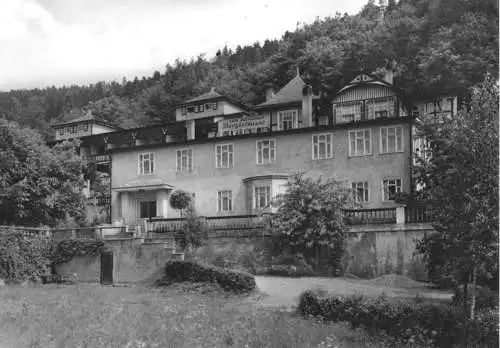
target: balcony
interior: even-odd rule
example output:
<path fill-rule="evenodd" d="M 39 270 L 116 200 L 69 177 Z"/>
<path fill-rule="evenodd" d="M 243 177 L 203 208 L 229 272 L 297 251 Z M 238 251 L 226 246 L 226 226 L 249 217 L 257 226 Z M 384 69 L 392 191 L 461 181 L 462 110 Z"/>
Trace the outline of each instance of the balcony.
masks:
<path fill-rule="evenodd" d="M 101 196 L 92 196 L 87 199 L 87 204 L 91 205 L 102 206 L 110 205 L 111 201 L 111 197 L 108 195 L 105 195 Z"/>

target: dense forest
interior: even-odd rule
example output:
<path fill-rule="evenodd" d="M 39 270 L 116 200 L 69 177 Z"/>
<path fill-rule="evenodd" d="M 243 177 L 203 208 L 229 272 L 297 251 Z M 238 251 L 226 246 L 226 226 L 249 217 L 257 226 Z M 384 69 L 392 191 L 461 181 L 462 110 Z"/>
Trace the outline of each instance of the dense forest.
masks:
<path fill-rule="evenodd" d="M 187 61 L 178 59 L 172 64 L 167 64 L 164 72 L 155 71 L 153 75 L 119 83 L 102 81 L 86 86 L 70 86 L 0 92 L 0 116 L 37 129 L 47 139 L 52 136 L 51 124 L 72 118 L 84 110 L 90 110 L 99 118 L 126 128 L 171 121 L 175 104 L 209 90 L 213 86 L 220 92 L 250 106 L 263 101 L 267 87 L 280 88 L 294 76 L 298 66 L 303 77 L 322 98 L 325 106 L 340 87 L 361 70 L 377 73 L 378 69 L 389 66 L 395 70 L 395 83 L 410 102 L 445 94 L 465 95 L 467 88 L 482 81 L 486 72 L 490 72 L 497 80 L 499 71 L 498 22 L 498 0 L 390 0 L 383 16 L 375 1 L 370 0 L 357 15 L 337 14 L 333 17 L 319 18 L 311 24 L 303 24 L 293 32 L 286 32 L 280 40 L 268 40 L 248 46 L 237 46 L 234 50 L 223 46 L 212 59 L 201 55 Z"/>

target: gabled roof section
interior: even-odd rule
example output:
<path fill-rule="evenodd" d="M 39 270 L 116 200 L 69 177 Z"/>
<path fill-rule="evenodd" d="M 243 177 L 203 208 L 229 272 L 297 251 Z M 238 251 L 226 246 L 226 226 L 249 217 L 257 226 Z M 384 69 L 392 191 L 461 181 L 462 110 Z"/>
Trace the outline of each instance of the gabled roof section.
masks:
<path fill-rule="evenodd" d="M 270 99 L 256 106 L 256 108 L 261 108 L 271 106 L 296 102 L 301 102 L 303 97 L 303 88 L 307 85 L 301 77 L 298 74 L 281 89 Z"/>
<path fill-rule="evenodd" d="M 122 129 L 121 127 L 117 127 L 110 124 L 106 122 L 99 120 L 92 114 L 90 110 L 85 113 L 84 115 L 80 116 L 79 116 L 68 121 L 64 121 L 59 123 L 54 124 L 53 127 L 56 127 L 71 124 L 85 122 L 92 122 L 108 127 L 118 130 Z M 70 112 L 74 114 L 76 113 L 74 112 Z"/>
<path fill-rule="evenodd" d="M 343 87 L 337 92 L 338 94 L 350 88 L 361 85 L 378 85 L 393 88 L 393 85 L 382 79 L 372 74 L 364 73 L 362 73 L 358 75 L 347 84 Z"/>
<path fill-rule="evenodd" d="M 185 104 L 197 102 L 208 100 L 218 99 L 221 98 L 225 98 L 224 96 L 215 91 L 213 87 L 212 87 L 210 91 L 199 96 L 188 100 L 182 103 L 183 104 Z"/>

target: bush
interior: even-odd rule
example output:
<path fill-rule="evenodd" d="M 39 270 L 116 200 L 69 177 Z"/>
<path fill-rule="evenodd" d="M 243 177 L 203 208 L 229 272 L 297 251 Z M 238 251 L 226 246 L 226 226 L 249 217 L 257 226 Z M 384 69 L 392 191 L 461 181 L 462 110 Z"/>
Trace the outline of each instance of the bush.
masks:
<path fill-rule="evenodd" d="M 220 268 L 215 266 L 206 265 L 194 262 L 186 261 L 168 261 L 165 267 L 165 276 L 159 281 L 163 284 L 173 282 L 181 282 L 185 281 L 198 282 L 210 282 L 219 284 L 224 290 L 239 293 L 246 293 L 254 290 L 256 287 L 255 279 L 251 274 L 244 272 Z"/>
<path fill-rule="evenodd" d="M 451 347 L 456 344 L 460 344 L 466 337 L 468 343 L 473 346 L 498 346 L 498 317 L 490 312 L 477 317 L 474 321 L 469 321 L 460 309 L 450 305 L 430 303 L 415 303 L 399 301 L 389 302 L 386 296 L 370 299 L 364 299 L 360 296 L 335 297 L 321 297 L 311 291 L 306 291 L 299 297 L 298 313 L 303 316 L 319 316 L 326 320 L 335 322 L 342 321 L 349 322 L 353 328 L 362 327 L 373 333 L 382 332 L 398 340 L 401 345 L 405 344 L 414 343 L 426 346 Z"/>
<path fill-rule="evenodd" d="M 0 279 L 3 279 L 7 282 L 21 282 L 27 280 L 35 280 L 48 273 L 48 267 L 51 261 L 46 257 L 48 246 L 47 242 L 41 239 L 31 239 L 25 238 L 17 232 L 13 232 L 8 235 L 2 236 L 0 244 Z"/>

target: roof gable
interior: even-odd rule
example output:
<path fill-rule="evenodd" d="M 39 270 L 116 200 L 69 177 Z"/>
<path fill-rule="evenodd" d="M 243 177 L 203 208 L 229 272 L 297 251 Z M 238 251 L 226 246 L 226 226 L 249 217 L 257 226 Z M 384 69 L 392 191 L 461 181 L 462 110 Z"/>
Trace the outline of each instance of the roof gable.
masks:
<path fill-rule="evenodd" d="M 216 92 L 213 87 L 212 87 L 210 91 L 199 96 L 188 100 L 182 103 L 185 104 L 197 102 L 198 102 L 206 100 L 210 100 L 218 98 L 224 98 L 224 96 Z"/>
<path fill-rule="evenodd" d="M 298 102 L 302 101 L 303 95 L 303 90 L 306 84 L 301 77 L 297 75 L 281 89 L 270 99 L 256 106 L 259 107 L 283 104 L 294 102 Z"/>
<path fill-rule="evenodd" d="M 393 85 L 381 79 L 374 75 L 365 73 L 362 73 L 358 75 L 347 84 L 343 87 L 337 92 L 338 94 L 342 93 L 348 89 L 354 87 L 362 85 L 377 85 L 391 88 L 394 86 Z"/>

